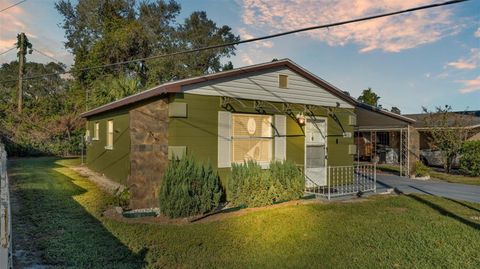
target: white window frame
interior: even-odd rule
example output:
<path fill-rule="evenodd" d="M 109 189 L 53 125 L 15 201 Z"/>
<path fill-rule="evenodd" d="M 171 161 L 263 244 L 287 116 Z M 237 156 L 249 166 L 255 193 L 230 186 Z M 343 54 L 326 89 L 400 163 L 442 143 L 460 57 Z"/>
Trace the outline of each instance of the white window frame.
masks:
<path fill-rule="evenodd" d="M 234 132 L 233 134 L 234 117 L 237 116 L 247 116 L 245 117 L 252 116 L 264 116 L 262 117 L 268 116 L 271 124 L 273 123 L 273 116 L 271 115 L 258 114 L 236 113 L 232 113 L 231 116 L 231 136 L 232 134 L 230 149 L 231 147 L 231 162 L 234 163 L 242 163 L 246 160 L 236 161 L 234 160 L 235 152 L 234 141 L 242 139 L 242 140 L 251 138 L 254 139 L 269 139 L 270 141 L 268 150 L 269 152 L 269 161 L 262 161 L 254 160 L 264 169 L 268 169 L 271 161 L 274 160 L 274 154 L 273 150 L 274 142 L 273 129 L 271 125 L 270 126 L 270 136 L 268 137 L 263 137 L 251 136 L 249 137 L 245 136 L 239 137 L 235 137 Z"/>
<path fill-rule="evenodd" d="M 114 124 L 113 120 L 109 120 L 107 121 L 106 136 L 106 144 L 105 149 L 112 150 L 113 150 L 114 138 Z"/>
<path fill-rule="evenodd" d="M 100 129 L 99 127 L 100 123 L 98 122 L 94 122 L 93 129 L 93 135 L 92 140 L 94 140 L 98 141 L 99 139 L 99 129 Z"/>

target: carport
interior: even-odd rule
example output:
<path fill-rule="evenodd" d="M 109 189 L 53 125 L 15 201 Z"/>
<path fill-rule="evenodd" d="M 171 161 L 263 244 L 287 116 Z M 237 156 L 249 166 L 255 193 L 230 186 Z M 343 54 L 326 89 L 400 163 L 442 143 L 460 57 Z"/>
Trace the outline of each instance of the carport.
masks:
<path fill-rule="evenodd" d="M 357 116 L 357 124 L 354 131 L 355 141 L 357 148 L 356 160 L 359 162 L 374 162 L 380 164 L 386 164 L 399 166 L 401 176 L 409 176 L 414 163 L 419 159 L 419 133 L 413 126 L 415 120 L 383 109 L 360 103 L 355 107 L 355 113 Z"/>

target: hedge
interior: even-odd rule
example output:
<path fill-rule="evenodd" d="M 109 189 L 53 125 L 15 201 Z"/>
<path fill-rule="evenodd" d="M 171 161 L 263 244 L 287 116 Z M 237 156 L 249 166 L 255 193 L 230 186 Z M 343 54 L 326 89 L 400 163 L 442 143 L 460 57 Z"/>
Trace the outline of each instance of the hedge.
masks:
<path fill-rule="evenodd" d="M 229 188 L 232 194 L 230 200 L 233 206 L 238 206 L 242 205 L 250 207 L 255 207 L 269 205 L 278 202 L 301 198 L 304 190 L 304 177 L 301 171 L 297 168 L 295 164 L 289 161 L 279 162 L 281 161 L 272 161 L 270 164 L 270 169 L 264 169 L 257 163 L 253 161 L 246 162 L 232 165 L 232 172 L 229 181 Z"/>
<path fill-rule="evenodd" d="M 199 163 L 191 156 L 187 156 L 179 160 L 170 161 L 165 173 L 161 186 L 159 196 L 160 209 L 161 213 L 171 218 L 185 217 L 203 214 L 211 211 L 218 207 L 223 192 L 221 188 L 218 174 L 212 168 L 210 164 L 205 166 Z"/>
<path fill-rule="evenodd" d="M 461 152 L 460 165 L 460 169 L 465 173 L 471 176 L 480 176 L 480 141 L 466 141 L 463 145 Z"/>

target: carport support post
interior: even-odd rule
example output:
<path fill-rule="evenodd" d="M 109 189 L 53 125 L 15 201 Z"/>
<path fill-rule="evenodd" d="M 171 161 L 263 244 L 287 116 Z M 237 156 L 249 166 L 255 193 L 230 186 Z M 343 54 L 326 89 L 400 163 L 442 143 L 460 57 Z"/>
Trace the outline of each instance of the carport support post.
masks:
<path fill-rule="evenodd" d="M 400 129 L 400 141 L 399 158 L 400 156 L 399 160 L 400 176 L 403 176 L 402 172 L 403 160 L 403 129 Z"/>
<path fill-rule="evenodd" d="M 410 169 L 410 152 L 411 154 L 410 147 L 411 143 L 410 142 L 410 126 L 408 126 L 407 129 L 407 177 L 410 177 L 411 172 Z"/>
<path fill-rule="evenodd" d="M 328 173 L 327 176 L 327 182 L 328 196 L 328 200 L 330 200 L 330 176 L 329 178 L 330 173 Z M 331 172 L 330 170 L 329 172 Z"/>

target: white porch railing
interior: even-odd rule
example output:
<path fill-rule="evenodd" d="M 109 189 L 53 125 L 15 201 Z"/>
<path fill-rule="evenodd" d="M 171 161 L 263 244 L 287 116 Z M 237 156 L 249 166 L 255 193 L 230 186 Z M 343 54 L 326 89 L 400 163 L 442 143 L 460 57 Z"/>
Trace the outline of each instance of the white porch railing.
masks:
<path fill-rule="evenodd" d="M 310 179 L 306 178 L 307 183 L 306 185 L 305 192 L 329 199 L 335 197 L 357 194 L 367 192 L 376 192 L 376 164 L 358 164 L 350 166 L 331 166 L 327 167 L 327 177 L 326 184 L 322 186 L 316 184 Z"/>

